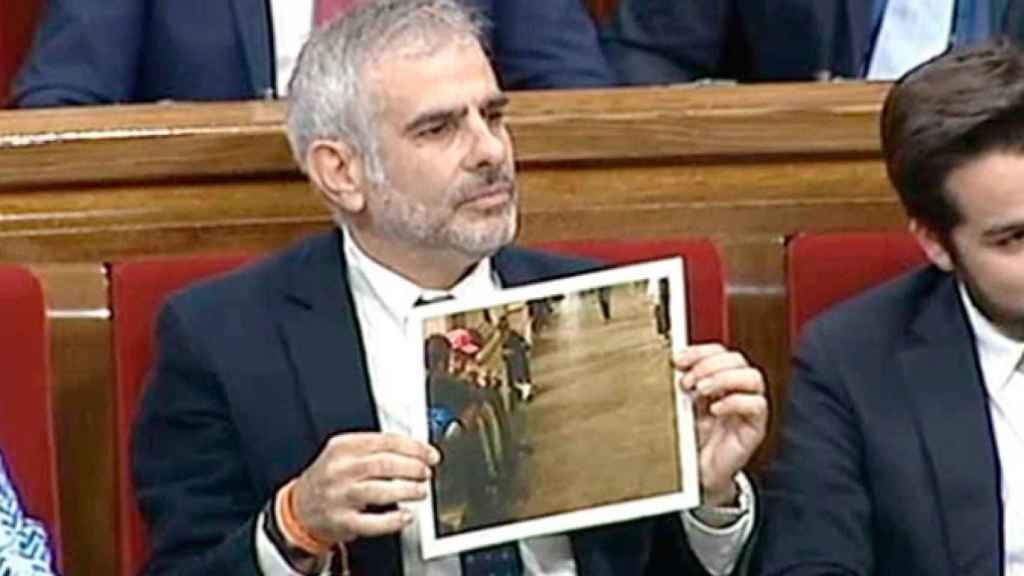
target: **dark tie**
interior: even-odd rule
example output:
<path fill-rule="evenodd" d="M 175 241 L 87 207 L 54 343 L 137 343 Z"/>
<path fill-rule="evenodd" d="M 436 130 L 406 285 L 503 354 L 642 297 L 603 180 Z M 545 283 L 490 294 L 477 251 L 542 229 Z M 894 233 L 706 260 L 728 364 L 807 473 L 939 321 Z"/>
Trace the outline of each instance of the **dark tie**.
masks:
<path fill-rule="evenodd" d="M 361 0 L 316 0 L 314 7 L 314 24 L 318 27 L 325 25 L 352 8 Z"/>
<path fill-rule="evenodd" d="M 522 576 L 523 570 L 518 544 L 514 542 L 491 547 L 462 553 L 460 557 L 463 576 Z"/>

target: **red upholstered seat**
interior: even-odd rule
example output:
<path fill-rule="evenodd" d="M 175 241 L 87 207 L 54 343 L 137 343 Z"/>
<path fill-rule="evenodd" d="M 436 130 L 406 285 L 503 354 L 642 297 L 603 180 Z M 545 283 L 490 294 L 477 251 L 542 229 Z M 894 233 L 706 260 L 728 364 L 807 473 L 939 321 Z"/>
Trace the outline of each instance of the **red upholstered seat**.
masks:
<path fill-rule="evenodd" d="M 248 255 L 218 255 L 214 256 L 188 256 L 116 263 L 111 266 L 111 303 L 113 311 L 114 360 L 116 369 L 115 388 L 116 414 L 116 449 L 118 492 L 117 503 L 118 542 L 120 553 L 119 573 L 124 576 L 135 576 L 142 568 L 148 553 L 146 529 L 137 507 L 133 488 L 131 466 L 131 433 L 145 379 L 154 357 L 155 320 L 164 299 L 171 293 L 199 279 L 227 271 L 252 258 Z"/>
<path fill-rule="evenodd" d="M 0 383 L 2 394 L 0 416 L 0 446 L 12 481 L 19 493 L 26 513 L 44 523 L 59 563 L 61 538 L 57 464 L 54 440 L 51 381 L 49 359 L 49 336 L 42 288 L 38 280 L 27 270 L 14 265 L 0 265 Z"/>
<path fill-rule="evenodd" d="M 590 258 L 613 264 L 633 263 L 676 256 L 682 256 L 685 262 L 685 275 L 688 293 L 689 337 L 691 342 L 729 341 L 728 309 L 725 290 L 726 278 L 723 264 L 716 246 L 708 240 L 694 239 L 669 238 L 667 239 L 571 241 L 562 241 L 537 244 L 536 248 L 564 254 Z"/>
<path fill-rule="evenodd" d="M 798 235 L 790 240 L 786 248 L 788 296 L 788 325 L 791 344 L 795 345 L 800 329 L 809 319 L 833 305 L 926 261 L 925 255 L 911 234 L 904 232 L 877 232 L 871 233 L 819 234 Z"/>

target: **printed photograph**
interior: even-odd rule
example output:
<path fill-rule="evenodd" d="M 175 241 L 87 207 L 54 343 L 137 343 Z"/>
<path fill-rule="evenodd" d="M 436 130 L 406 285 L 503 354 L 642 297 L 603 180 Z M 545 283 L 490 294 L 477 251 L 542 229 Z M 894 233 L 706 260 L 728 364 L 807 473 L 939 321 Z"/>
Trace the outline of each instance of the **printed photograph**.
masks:
<path fill-rule="evenodd" d="M 624 267 L 498 293 L 497 301 L 470 305 L 453 301 L 422 308 L 427 435 L 443 456 L 432 481 L 432 496 L 421 520 L 425 552 L 450 553 L 527 537 L 664 512 L 697 504 L 696 451 L 689 401 L 676 390 L 676 374 L 670 362 L 673 349 L 685 344 L 685 301 L 680 259 Z"/>

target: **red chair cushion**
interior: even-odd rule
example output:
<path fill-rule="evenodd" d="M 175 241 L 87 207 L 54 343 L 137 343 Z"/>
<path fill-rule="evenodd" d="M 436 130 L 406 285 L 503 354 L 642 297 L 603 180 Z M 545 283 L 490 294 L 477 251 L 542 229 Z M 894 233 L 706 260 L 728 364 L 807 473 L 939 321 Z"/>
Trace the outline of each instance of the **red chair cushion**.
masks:
<path fill-rule="evenodd" d="M 3 408 L 0 418 L 0 447 L 12 481 L 19 493 L 26 514 L 44 523 L 51 538 L 54 552 L 60 561 L 60 517 L 57 464 L 54 440 L 51 382 L 49 360 L 49 335 L 42 287 L 38 279 L 25 269 L 11 265 L 0 265 L 0 349 L 0 369 L 3 375 Z"/>
<path fill-rule="evenodd" d="M 216 255 L 212 256 L 189 256 L 124 262 L 111 265 L 111 303 L 113 311 L 114 360 L 116 374 L 114 395 L 116 403 L 116 453 L 118 485 L 117 510 L 118 541 L 120 549 L 120 575 L 131 576 L 140 573 L 148 554 L 148 541 L 145 524 L 137 508 L 132 479 L 131 462 L 131 445 L 132 429 L 146 377 L 154 358 L 154 342 L 156 318 L 164 300 L 169 294 L 203 278 L 230 270 L 254 257 L 250 255 Z"/>
<path fill-rule="evenodd" d="M 911 234 L 904 232 L 876 232 L 872 233 L 819 234 L 798 235 L 787 244 L 788 320 L 791 345 L 795 344 L 801 328 L 810 319 L 833 305 L 926 261 L 925 255 Z"/>
<path fill-rule="evenodd" d="M 694 239 L 668 238 L 669 239 L 629 240 L 561 241 L 536 244 L 536 248 L 563 254 L 584 257 L 613 264 L 625 264 L 678 256 L 684 259 L 687 290 L 690 342 L 716 341 L 729 343 L 728 307 L 726 297 L 726 280 L 723 264 L 716 246 L 708 240 Z"/>

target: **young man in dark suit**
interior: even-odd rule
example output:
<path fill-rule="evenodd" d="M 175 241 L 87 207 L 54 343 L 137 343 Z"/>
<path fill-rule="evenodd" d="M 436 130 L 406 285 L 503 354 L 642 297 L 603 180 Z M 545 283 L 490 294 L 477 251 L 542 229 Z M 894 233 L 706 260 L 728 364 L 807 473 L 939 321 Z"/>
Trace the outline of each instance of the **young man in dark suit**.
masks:
<path fill-rule="evenodd" d="M 290 86 L 288 133 L 296 158 L 337 222 L 337 229 L 222 279 L 203 284 L 168 301 L 158 323 L 159 354 L 136 425 L 133 466 L 140 507 L 152 528 L 153 550 L 149 574 L 319 574 L 331 566 L 348 564 L 354 573 L 409 576 L 488 573 L 621 575 L 729 573 L 752 528 L 753 496 L 741 470 L 765 434 L 767 408 L 761 374 L 740 355 L 713 344 L 689 347 L 675 359 L 682 386 L 696 397 L 703 505 L 693 511 L 513 543 L 484 558 L 473 555 L 424 561 L 418 549 L 418 527 L 406 504 L 424 499 L 437 450 L 411 438 L 411 386 L 423 385 L 414 365 L 424 357 L 407 320 L 416 302 L 445 295 L 457 298 L 589 269 L 588 263 L 507 247 L 518 230 L 518 208 L 512 145 L 505 121 L 506 98 L 481 47 L 479 23 L 455 0 L 375 0 L 312 35 L 302 54 Z"/>
<path fill-rule="evenodd" d="M 882 146 L 888 173 L 911 221 L 910 228 L 932 263 L 840 305 L 812 322 L 804 333 L 795 361 L 780 455 L 767 476 L 764 494 L 766 523 L 761 536 L 757 573 L 765 575 L 884 575 L 977 576 L 1020 574 L 1024 567 L 1024 378 L 1019 368 L 1024 346 L 1024 125 L 1024 51 L 1002 42 L 950 52 L 907 74 L 889 92 L 882 116 Z"/>

